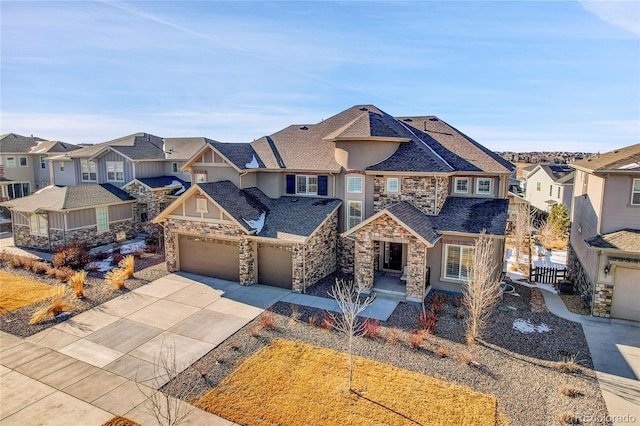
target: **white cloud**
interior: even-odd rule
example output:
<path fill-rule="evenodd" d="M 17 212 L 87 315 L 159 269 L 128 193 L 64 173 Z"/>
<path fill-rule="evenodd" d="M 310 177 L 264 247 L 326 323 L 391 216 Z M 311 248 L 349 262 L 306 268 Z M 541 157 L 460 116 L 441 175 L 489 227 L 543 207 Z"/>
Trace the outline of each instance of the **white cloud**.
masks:
<path fill-rule="evenodd" d="M 602 0 L 584 0 L 580 2 L 584 8 L 602 20 L 610 24 L 624 29 L 640 36 L 640 3 L 635 0 L 620 1 Z"/>

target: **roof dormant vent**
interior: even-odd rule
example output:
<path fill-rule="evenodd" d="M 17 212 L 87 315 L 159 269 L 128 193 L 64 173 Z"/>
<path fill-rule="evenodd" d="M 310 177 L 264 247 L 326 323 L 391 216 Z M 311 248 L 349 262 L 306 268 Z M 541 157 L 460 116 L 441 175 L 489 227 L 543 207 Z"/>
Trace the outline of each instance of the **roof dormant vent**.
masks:
<path fill-rule="evenodd" d="M 435 122 L 438 121 L 438 118 L 434 117 L 432 117 L 428 120 L 431 121 Z"/>
<path fill-rule="evenodd" d="M 365 107 L 361 107 L 360 110 L 361 111 L 367 111 L 369 110 Z"/>
<path fill-rule="evenodd" d="M 308 127 L 304 125 L 300 127 L 300 130 L 308 130 Z"/>
<path fill-rule="evenodd" d="M 408 122 L 412 122 L 412 119 L 410 118 L 406 118 L 404 119 L 403 120 L 403 121 Z"/>

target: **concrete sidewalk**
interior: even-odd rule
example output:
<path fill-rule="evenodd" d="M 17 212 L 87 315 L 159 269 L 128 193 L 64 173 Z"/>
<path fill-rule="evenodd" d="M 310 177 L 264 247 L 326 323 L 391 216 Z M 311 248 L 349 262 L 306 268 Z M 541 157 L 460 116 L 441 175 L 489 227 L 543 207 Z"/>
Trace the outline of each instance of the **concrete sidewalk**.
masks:
<path fill-rule="evenodd" d="M 558 294 L 543 290 L 542 293 L 549 311 L 558 316 L 581 324 L 587 341 L 602 394 L 614 424 L 628 424 L 628 422 L 615 420 L 628 418 L 631 414 L 640 423 L 640 355 L 640 324 L 636 322 L 578 315 L 570 312 Z"/>

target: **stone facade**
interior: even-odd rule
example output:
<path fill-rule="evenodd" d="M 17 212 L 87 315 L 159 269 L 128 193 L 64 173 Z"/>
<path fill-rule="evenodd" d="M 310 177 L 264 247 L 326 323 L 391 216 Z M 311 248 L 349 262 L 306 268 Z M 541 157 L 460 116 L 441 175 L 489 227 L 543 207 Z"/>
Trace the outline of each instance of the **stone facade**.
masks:
<path fill-rule="evenodd" d="M 353 273 L 354 269 L 355 240 L 350 237 L 344 237 L 338 236 L 337 241 L 337 265 L 343 273 Z"/>
<path fill-rule="evenodd" d="M 609 318 L 611 315 L 611 308 L 614 290 L 614 286 L 612 282 L 601 282 L 593 283 L 589 275 L 583 266 L 572 246 L 570 244 L 568 248 L 567 264 L 568 278 L 573 281 L 574 287 L 579 294 L 586 295 L 590 298 L 591 308 L 591 314 L 594 316 Z"/>
<path fill-rule="evenodd" d="M 387 215 L 384 215 L 359 229 L 356 233 L 355 249 L 354 276 L 356 283 L 369 289 L 373 287 L 376 261 L 379 251 L 376 251 L 376 242 L 383 241 L 399 242 L 407 245 L 407 268 L 406 297 L 408 301 L 422 301 L 426 295 L 426 287 L 425 283 L 426 273 L 426 260 L 427 250 L 426 246 L 407 230 Z"/>
<path fill-rule="evenodd" d="M 385 192 L 386 176 L 376 175 L 374 178 L 374 199 L 373 203 L 374 213 L 381 211 L 388 207 L 399 202 L 404 201 L 410 202 L 426 214 L 435 215 L 439 214 L 447 197 L 449 181 L 447 177 L 422 176 L 408 177 L 404 177 L 400 178 L 400 192 L 396 193 Z"/>
<path fill-rule="evenodd" d="M 151 221 L 163 210 L 162 206 L 166 207 L 174 200 L 167 195 L 173 192 L 176 188 L 164 188 L 152 190 L 137 182 L 133 182 L 125 189 L 131 196 L 137 199 L 138 204 L 147 204 L 147 222 L 142 222 L 140 219 L 139 205 L 134 205 L 134 216 L 139 224 L 139 229 L 152 234 L 158 230 Z"/>
<path fill-rule="evenodd" d="M 241 235 L 239 243 L 239 256 L 240 270 L 239 275 L 240 283 L 244 285 L 252 285 L 258 280 L 255 273 L 256 251 L 254 241 L 249 240 L 246 235 Z"/>
<path fill-rule="evenodd" d="M 326 276 L 334 272 L 337 266 L 338 213 L 337 209 L 315 232 L 309 239 L 304 247 L 304 255 L 306 259 L 304 265 L 305 270 L 304 277 L 304 289 L 293 288 L 294 291 L 302 292 L 306 288 L 310 287 Z"/>
<path fill-rule="evenodd" d="M 29 226 L 19 225 L 14 225 L 14 242 L 17 247 L 29 248 L 41 251 L 52 252 L 68 244 L 81 243 L 85 243 L 90 247 L 94 247 L 112 243 L 118 241 L 118 234 L 124 233 L 125 239 L 132 238 L 135 234 L 135 227 L 131 220 L 109 223 L 109 231 L 97 233 L 97 226 L 88 227 L 66 231 L 55 229 L 49 229 L 49 236 L 37 235 L 31 235 Z"/>

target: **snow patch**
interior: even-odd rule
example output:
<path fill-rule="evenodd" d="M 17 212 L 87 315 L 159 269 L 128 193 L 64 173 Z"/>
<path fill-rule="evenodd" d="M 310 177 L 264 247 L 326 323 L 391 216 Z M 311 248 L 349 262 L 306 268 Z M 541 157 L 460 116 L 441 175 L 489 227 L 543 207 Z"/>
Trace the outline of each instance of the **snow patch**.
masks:
<path fill-rule="evenodd" d="M 183 185 L 182 188 L 173 194 L 175 195 L 179 195 L 183 193 L 183 191 L 184 193 L 186 189 Z"/>
<path fill-rule="evenodd" d="M 112 267 L 112 258 L 110 257 L 104 260 L 91 262 L 91 263 L 87 265 L 87 270 L 91 270 L 95 269 L 96 271 L 103 272 L 110 270 Z"/>
<path fill-rule="evenodd" d="M 530 321 L 522 319 L 516 319 L 513 323 L 513 329 L 522 333 L 531 333 L 535 332 L 539 333 L 551 331 L 550 327 L 543 323 L 536 325 L 532 324 Z"/>
<path fill-rule="evenodd" d="M 259 234 L 264 226 L 266 217 L 266 213 L 262 212 L 257 220 L 247 220 L 243 218 L 246 224 L 252 228 L 256 229 L 256 233 Z"/>
<path fill-rule="evenodd" d="M 170 184 L 166 185 L 165 186 L 165 187 L 169 187 L 182 186 L 182 183 L 176 180 L 173 180 Z"/>
<path fill-rule="evenodd" d="M 252 161 L 248 163 L 245 164 L 245 168 L 249 169 L 250 168 L 259 168 L 260 166 L 254 154 L 252 157 Z"/>
<path fill-rule="evenodd" d="M 47 186 L 35 192 L 34 193 L 34 194 L 38 194 L 43 192 L 52 188 L 54 188 L 54 185 L 51 185 Z"/>

